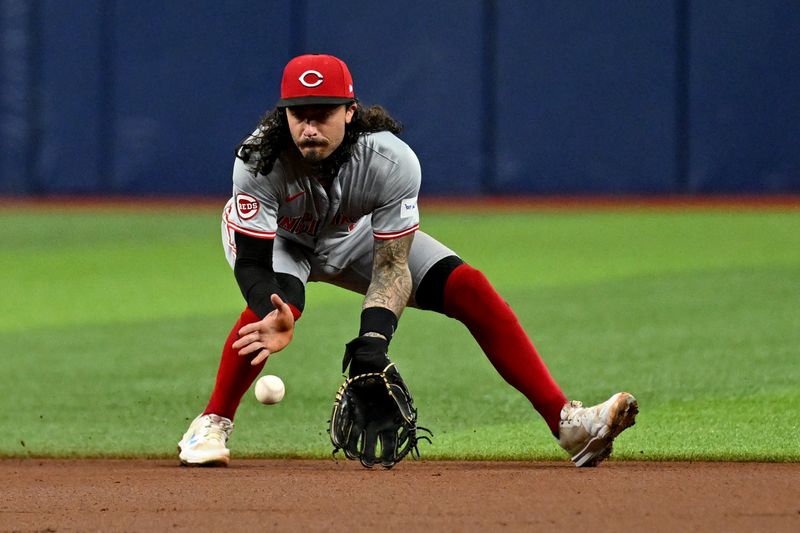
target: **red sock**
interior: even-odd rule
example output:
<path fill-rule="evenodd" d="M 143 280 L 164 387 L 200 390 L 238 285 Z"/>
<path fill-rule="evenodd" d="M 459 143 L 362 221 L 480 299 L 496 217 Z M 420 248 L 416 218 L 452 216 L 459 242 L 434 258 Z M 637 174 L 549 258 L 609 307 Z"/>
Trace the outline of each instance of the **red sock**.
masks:
<path fill-rule="evenodd" d="M 250 365 L 251 358 L 239 356 L 238 351 L 232 348 L 232 344 L 239 338 L 238 332 L 240 328 L 249 323 L 257 322 L 260 318 L 248 307 L 243 312 L 229 334 L 225 342 L 214 388 L 208 404 L 202 414 L 216 414 L 233 420 L 236 411 L 243 396 L 258 376 L 265 363 L 254 366 Z"/>
<path fill-rule="evenodd" d="M 561 410 L 567 399 L 555 381 L 510 307 L 498 294 L 481 272 L 466 264 L 462 264 L 451 273 L 445 285 L 444 298 L 444 310 L 446 314 L 464 323 L 483 350 L 494 367 L 505 380 L 524 395 L 544 419 L 553 433 L 557 436 Z"/>
<path fill-rule="evenodd" d="M 238 351 L 232 348 L 232 344 L 239 338 L 238 332 L 243 326 L 261 320 L 248 306 L 242 313 L 239 319 L 233 327 L 225 342 L 214 388 L 208 404 L 202 414 L 216 414 L 233 420 L 236 411 L 242 398 L 264 367 L 266 361 L 254 366 L 250 364 L 252 358 L 239 356 Z M 290 304 L 295 320 L 299 319 L 301 313 L 297 308 Z"/>

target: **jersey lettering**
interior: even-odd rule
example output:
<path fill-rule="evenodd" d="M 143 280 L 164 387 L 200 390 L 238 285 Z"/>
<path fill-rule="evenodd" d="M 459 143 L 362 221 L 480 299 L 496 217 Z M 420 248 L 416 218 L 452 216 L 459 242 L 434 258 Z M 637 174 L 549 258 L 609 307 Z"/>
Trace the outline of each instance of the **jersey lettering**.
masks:
<path fill-rule="evenodd" d="M 331 225 L 338 226 L 342 225 L 346 225 L 350 226 L 355 224 L 359 219 L 352 219 L 340 213 L 337 213 L 332 220 Z"/>
<path fill-rule="evenodd" d="M 348 229 L 348 232 L 350 232 L 355 228 L 359 218 L 353 219 L 338 212 L 333 218 L 331 222 L 331 226 L 341 226 L 346 225 Z"/>
<path fill-rule="evenodd" d="M 296 217 L 281 216 L 278 220 L 278 227 L 288 232 L 295 234 L 300 234 L 304 233 L 312 236 L 316 235 L 319 225 L 319 221 L 315 219 L 308 213 L 307 213 L 302 216 Z"/>

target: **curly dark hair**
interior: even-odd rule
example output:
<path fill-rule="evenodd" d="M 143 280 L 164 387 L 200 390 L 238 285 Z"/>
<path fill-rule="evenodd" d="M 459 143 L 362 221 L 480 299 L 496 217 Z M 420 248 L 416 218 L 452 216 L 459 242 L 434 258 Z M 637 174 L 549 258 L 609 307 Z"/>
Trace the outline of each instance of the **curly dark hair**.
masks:
<path fill-rule="evenodd" d="M 245 162 L 249 161 L 254 152 L 260 156 L 253 167 L 253 175 L 269 173 L 275 162 L 284 150 L 296 149 L 289 130 L 285 108 L 274 108 L 263 116 L 258 125 L 258 132 L 244 139 L 236 148 L 236 156 Z M 340 146 L 321 163 L 322 176 L 332 177 L 336 175 L 343 164 L 347 162 L 351 156 L 353 147 L 361 135 L 385 130 L 398 135 L 402 131 L 403 125 L 392 117 L 382 106 L 376 105 L 363 108 L 354 101 L 358 105 L 350 123 L 346 125 L 344 138 Z"/>

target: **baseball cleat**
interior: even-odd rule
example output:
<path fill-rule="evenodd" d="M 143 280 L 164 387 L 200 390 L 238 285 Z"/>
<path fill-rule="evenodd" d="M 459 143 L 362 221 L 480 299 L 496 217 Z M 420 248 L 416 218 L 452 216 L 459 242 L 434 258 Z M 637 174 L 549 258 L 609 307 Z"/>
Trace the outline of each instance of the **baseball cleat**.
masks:
<path fill-rule="evenodd" d="M 609 400 L 591 407 L 583 407 L 581 402 L 571 400 L 562 408 L 559 429 L 559 443 L 571 456 L 571 460 L 579 467 L 594 467 L 611 454 L 613 441 L 623 430 L 635 424 L 635 417 L 638 412 L 638 403 L 632 395 L 626 392 L 621 392 L 612 396 Z"/>
<path fill-rule="evenodd" d="M 230 459 L 230 450 L 226 447 L 226 443 L 233 429 L 233 424 L 230 419 L 213 414 L 201 415 L 194 419 L 178 444 L 179 458 L 183 465 L 192 466 L 227 466 Z"/>

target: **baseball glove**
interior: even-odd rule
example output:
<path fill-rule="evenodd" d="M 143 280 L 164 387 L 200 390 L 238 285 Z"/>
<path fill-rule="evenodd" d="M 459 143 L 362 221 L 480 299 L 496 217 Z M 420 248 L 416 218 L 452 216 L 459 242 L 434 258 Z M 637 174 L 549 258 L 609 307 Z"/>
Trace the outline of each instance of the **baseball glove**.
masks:
<path fill-rule="evenodd" d="M 350 364 L 349 376 L 337 391 L 330 422 L 329 431 L 335 454 L 342 449 L 347 459 L 358 459 L 364 467 L 370 468 L 378 462 L 388 470 L 410 453 L 414 458 L 419 457 L 418 443 L 421 439 L 430 442 L 429 436 L 419 436 L 417 431 L 424 431 L 431 435 L 429 430 L 417 426 L 417 413 L 410 393 L 394 364 L 390 361 L 386 352 L 388 341 L 373 337 L 360 337 L 347 344 L 343 362 L 343 373 Z"/>

